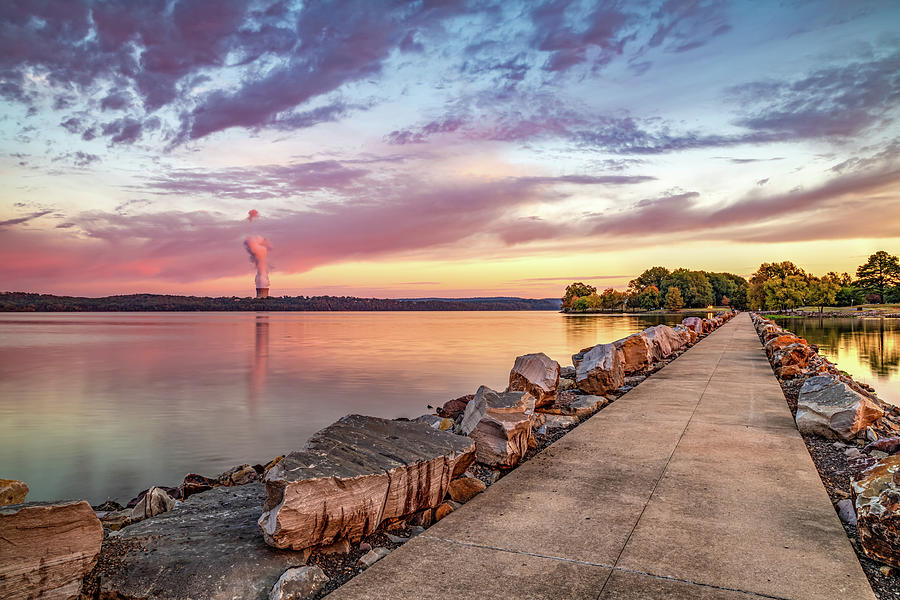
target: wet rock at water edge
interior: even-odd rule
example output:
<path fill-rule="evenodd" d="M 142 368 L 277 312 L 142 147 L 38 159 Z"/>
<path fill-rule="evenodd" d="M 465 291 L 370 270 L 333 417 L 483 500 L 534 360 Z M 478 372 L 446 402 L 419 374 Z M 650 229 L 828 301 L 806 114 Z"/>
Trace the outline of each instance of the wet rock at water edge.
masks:
<path fill-rule="evenodd" d="M 468 403 L 470 401 L 475 397 L 471 394 L 448 401 L 441 407 L 436 410 L 438 416 L 455 420 L 463 414 Z"/>
<path fill-rule="evenodd" d="M 14 504 L 19 504 L 24 502 L 29 491 L 28 485 L 24 482 L 17 480 L 0 479 L 0 506 L 4 506 Z"/>
<path fill-rule="evenodd" d="M 245 464 L 234 467 L 223 473 L 217 478 L 220 484 L 226 486 L 235 486 L 244 485 L 260 479 L 257 472 L 251 465 Z"/>
<path fill-rule="evenodd" d="M 534 399 L 528 392 L 518 391 L 497 392 L 485 386 L 481 386 L 466 409 L 460 427 L 461 433 L 469 435 L 476 443 L 476 460 L 482 464 L 507 468 L 516 465 L 534 442 L 532 422 L 534 414 Z"/>
<path fill-rule="evenodd" d="M 851 440 L 875 421 L 884 415 L 884 411 L 876 402 L 858 393 L 840 379 L 825 375 L 808 378 L 804 383 L 799 395 L 795 421 L 801 433 L 813 434 L 833 439 Z"/>
<path fill-rule="evenodd" d="M 236 598 L 251 600 L 264 600 L 287 568 L 304 566 L 306 554 L 276 550 L 265 544 L 258 532 L 257 519 L 266 496 L 262 483 L 252 483 L 244 486 L 228 487 L 224 486 L 192 496 L 176 509 L 127 527 L 103 548 L 104 555 L 109 554 L 112 559 L 101 561 L 100 584 L 100 597 L 121 600 L 135 600 L 149 598 L 165 598 L 169 600 L 229 600 Z"/>
<path fill-rule="evenodd" d="M 283 573 L 268 595 L 268 600 L 307 600 L 315 597 L 318 593 L 330 580 L 319 566 L 313 565 L 312 566 L 294 567 L 287 570 Z"/>
<path fill-rule="evenodd" d="M 423 415 L 413 420 L 413 422 L 424 423 L 437 430 L 446 431 L 452 429 L 454 422 L 452 419 L 435 415 Z"/>
<path fill-rule="evenodd" d="M 535 398 L 535 405 L 540 406 L 552 404 L 555 398 L 560 379 L 560 365 L 543 353 L 535 353 L 517 357 L 509 376 L 509 391 L 526 391 Z"/>
<path fill-rule="evenodd" d="M 131 522 L 135 522 L 167 512 L 175 508 L 175 500 L 161 488 L 155 486 L 148 489 L 143 498 L 133 508 L 130 515 Z"/>
<path fill-rule="evenodd" d="M 421 510 L 438 506 L 446 494 L 451 480 L 464 472 L 475 459 L 475 443 L 469 438 L 434 429 L 423 423 L 395 421 L 358 415 L 349 415 L 313 435 L 302 451 L 291 453 L 269 471 L 265 479 L 267 496 L 259 522 L 259 529 L 267 543 L 280 548 L 302 549 L 328 545 L 343 539 L 355 543 L 373 532 L 385 521 L 413 514 Z"/>
<path fill-rule="evenodd" d="M 50 600 L 73 600 L 79 597 L 83 578 L 93 567 L 100 552 L 103 535 L 103 527 L 89 504 L 84 501 L 73 502 L 16 504 L 0 507 L 0 598 L 7 600 L 28 600 L 34 598 Z"/>

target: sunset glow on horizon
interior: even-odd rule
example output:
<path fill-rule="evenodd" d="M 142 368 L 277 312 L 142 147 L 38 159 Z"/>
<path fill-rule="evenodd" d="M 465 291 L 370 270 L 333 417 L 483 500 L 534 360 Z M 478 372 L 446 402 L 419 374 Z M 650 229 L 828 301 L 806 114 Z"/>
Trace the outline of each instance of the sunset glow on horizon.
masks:
<path fill-rule="evenodd" d="M 594 2 L 374 2 L 306 3 L 281 0 L 167 1 L 115 4 L 73 1 L 0 5 L 0 133 L 0 290 L 95 296 L 136 293 L 251 296 L 256 272 L 247 251 L 267 243 L 272 295 L 341 295 L 403 298 L 489 296 L 558 297 L 572 280 L 621 289 L 645 268 L 656 265 L 750 274 L 763 262 L 790 260 L 814 274 L 855 270 L 874 250 L 900 252 L 900 4 L 893 2 L 760 3 L 668 0 L 645 4 Z"/>

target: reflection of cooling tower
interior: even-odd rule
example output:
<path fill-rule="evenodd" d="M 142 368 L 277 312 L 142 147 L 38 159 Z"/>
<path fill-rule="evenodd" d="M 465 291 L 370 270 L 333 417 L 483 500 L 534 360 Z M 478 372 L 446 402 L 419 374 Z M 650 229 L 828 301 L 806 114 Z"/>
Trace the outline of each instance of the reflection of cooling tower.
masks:
<path fill-rule="evenodd" d="M 259 298 L 267 298 L 269 294 L 269 288 L 267 287 L 265 288 L 256 288 L 256 297 Z"/>

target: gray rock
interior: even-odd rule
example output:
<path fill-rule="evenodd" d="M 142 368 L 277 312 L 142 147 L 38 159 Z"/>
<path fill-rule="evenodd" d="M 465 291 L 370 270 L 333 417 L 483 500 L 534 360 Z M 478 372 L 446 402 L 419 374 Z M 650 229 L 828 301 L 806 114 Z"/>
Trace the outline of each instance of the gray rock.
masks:
<path fill-rule="evenodd" d="M 842 522 L 855 526 L 857 525 L 857 518 L 854 507 L 854 502 L 850 499 L 841 499 L 836 505 L 838 515 Z"/>
<path fill-rule="evenodd" d="M 314 597 L 330 580 L 319 566 L 304 566 L 291 568 L 285 571 L 273 587 L 268 596 L 268 600 L 307 600 Z"/>
<path fill-rule="evenodd" d="M 407 542 L 411 538 L 407 537 L 394 535 L 390 533 L 385 533 L 385 535 L 391 542 L 395 543 L 399 543 L 401 544 Z"/>
<path fill-rule="evenodd" d="M 576 371 L 574 366 L 566 366 L 561 368 L 560 373 L 560 377 L 564 379 L 568 379 L 573 380 L 575 379 Z"/>
<path fill-rule="evenodd" d="M 103 555 L 109 555 L 110 560 L 103 560 L 100 575 L 101 597 L 122 600 L 161 598 L 169 600 L 230 600 L 234 598 L 264 600 L 286 569 L 305 565 L 305 554 L 277 550 L 267 546 L 259 535 L 256 521 L 266 496 L 264 486 L 259 482 L 237 487 L 220 487 L 192 496 L 177 509 L 132 525 L 121 531 L 114 544 L 104 544 Z"/>
<path fill-rule="evenodd" d="M 364 555 L 360 558 L 357 564 L 361 567 L 368 568 L 391 553 L 390 549 L 379 547 L 379 548 L 375 548 Z"/>
<path fill-rule="evenodd" d="M 274 547 L 300 549 L 329 545 L 344 539 L 355 543 L 376 530 L 383 521 L 400 517 L 440 505 L 453 478 L 463 473 L 475 459 L 475 443 L 469 438 L 434 429 L 427 424 L 404 421 L 395 421 L 358 415 L 349 415 L 313 435 L 303 451 L 291 453 L 269 471 L 265 478 L 267 497 L 258 525 L 265 541 Z"/>
<path fill-rule="evenodd" d="M 538 428 L 536 432 L 540 434 L 545 434 L 555 430 L 570 428 L 578 423 L 579 419 L 577 416 L 571 415 L 545 414 L 542 424 Z"/>
<path fill-rule="evenodd" d="M 569 405 L 576 417 L 583 419 L 591 416 L 609 402 L 605 397 L 594 395 L 577 395 L 575 401 Z"/>
<path fill-rule="evenodd" d="M 884 415 L 884 410 L 874 401 L 856 392 L 847 384 L 835 377 L 824 375 L 809 378 L 804 382 L 799 395 L 796 416 L 797 427 L 803 433 L 819 435 L 828 438 L 848 441 L 854 438 L 858 433 L 864 431 L 873 422 Z"/>
<path fill-rule="evenodd" d="M 410 527 L 411 537 L 415 537 L 419 535 L 425 531 L 425 527 L 423 527 L 418 525 L 414 525 Z"/>

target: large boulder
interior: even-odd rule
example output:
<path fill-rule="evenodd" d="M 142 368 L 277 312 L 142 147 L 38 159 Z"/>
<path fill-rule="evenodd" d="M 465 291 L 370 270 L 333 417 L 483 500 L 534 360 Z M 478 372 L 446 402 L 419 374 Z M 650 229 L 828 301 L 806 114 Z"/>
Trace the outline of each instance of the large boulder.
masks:
<path fill-rule="evenodd" d="M 613 342 L 616 348 L 622 352 L 624 363 L 624 370 L 625 374 L 631 374 L 640 372 L 646 369 L 652 361 L 651 348 L 651 344 L 644 332 L 639 332 L 622 339 Z"/>
<path fill-rule="evenodd" d="M 104 543 L 98 576 L 101 599 L 130 600 L 161 598 L 169 600 L 230 600 L 234 599 L 265 600 L 286 569 L 305 565 L 305 554 L 274 549 L 265 544 L 258 532 L 257 519 L 266 495 L 263 484 L 257 482 L 241 486 L 221 487 L 193 495 L 176 509 L 131 525 Z"/>
<path fill-rule="evenodd" d="M 258 525 L 265 541 L 272 546 L 298 550 L 345 541 L 356 542 L 375 531 L 384 520 L 403 516 L 440 505 L 453 478 L 463 473 L 475 458 L 475 444 L 472 439 L 435 429 L 426 424 L 356 415 L 348 415 L 313 435 L 302 451 L 291 453 L 269 471 L 265 478 L 267 496 Z"/>
<path fill-rule="evenodd" d="M 0 479 L 0 506 L 23 503 L 29 491 L 28 485 L 22 481 L 14 480 Z"/>
<path fill-rule="evenodd" d="M 819 435 L 828 438 L 848 441 L 885 414 L 883 408 L 873 400 L 855 391 L 848 385 L 839 379 L 828 375 L 822 375 L 808 378 L 803 385 L 799 395 L 796 416 L 797 427 L 803 433 Z"/>
<path fill-rule="evenodd" d="M 661 360 L 670 356 L 676 351 L 685 345 L 683 338 L 676 333 L 672 328 L 664 325 L 658 325 L 644 330 L 644 333 L 650 345 L 651 357 L 655 360 Z"/>
<path fill-rule="evenodd" d="M 686 327 L 694 331 L 699 337 L 703 332 L 703 320 L 698 317 L 687 317 L 682 320 L 682 324 Z"/>
<path fill-rule="evenodd" d="M 678 334 L 681 337 L 685 344 L 691 344 L 695 343 L 698 338 L 698 334 L 691 328 L 689 328 L 681 324 L 677 324 L 673 329 L 677 335 Z"/>
<path fill-rule="evenodd" d="M 613 344 L 600 344 L 572 356 L 576 372 L 576 384 L 579 389 L 591 394 L 602 395 L 615 390 L 623 384 L 625 372 L 624 356 Z"/>
<path fill-rule="evenodd" d="M 438 416 L 455 420 L 463 414 L 468 403 L 470 401 L 475 397 L 471 394 L 447 401 L 444 405 L 436 410 Z"/>
<path fill-rule="evenodd" d="M 511 467 L 517 464 L 534 442 L 532 421 L 535 408 L 535 399 L 528 392 L 518 391 L 497 392 L 485 386 L 481 386 L 476 393 L 474 399 L 468 404 L 460 426 L 462 433 L 470 436 L 476 443 L 476 461 L 487 465 L 502 467 Z"/>
<path fill-rule="evenodd" d="M 100 552 L 103 535 L 103 527 L 89 504 L 83 500 L 78 502 L 16 504 L 0 507 L 0 598 L 7 600 L 23 600 L 37 598 L 48 600 L 71 600 L 79 597 L 84 576 L 92 569 Z"/>
<path fill-rule="evenodd" d="M 854 473 L 851 478 L 851 489 L 856 511 L 858 532 L 862 548 L 869 557 L 887 564 L 900 568 L 900 454 L 883 458 L 864 470 Z"/>
<path fill-rule="evenodd" d="M 560 379 L 560 366 L 558 362 L 551 359 L 543 353 L 537 353 L 518 356 L 509 375 L 509 391 L 525 391 L 534 397 L 536 406 L 552 404 L 555 399 Z"/>

